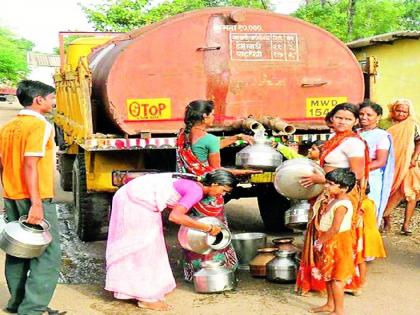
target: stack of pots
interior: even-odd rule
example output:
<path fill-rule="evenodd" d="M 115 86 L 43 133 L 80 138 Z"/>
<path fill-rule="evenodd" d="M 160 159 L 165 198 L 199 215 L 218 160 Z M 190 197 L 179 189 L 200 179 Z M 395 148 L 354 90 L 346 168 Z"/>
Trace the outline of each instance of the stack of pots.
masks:
<path fill-rule="evenodd" d="M 258 253 L 249 263 L 251 275 L 254 277 L 266 277 L 268 281 L 283 283 L 295 282 L 298 266 L 297 258 L 300 252 L 299 248 L 292 244 L 294 239 L 290 237 L 284 237 L 273 239 L 274 247 L 262 248 L 258 250 Z"/>
<path fill-rule="evenodd" d="M 285 237 L 281 238 L 277 238 L 272 240 L 273 244 L 279 249 L 276 253 L 276 257 L 267 264 L 267 280 L 269 281 L 281 283 L 287 283 L 294 282 L 296 279 L 298 264 L 296 257 L 300 251 L 293 243 L 294 239 L 291 237 Z"/>

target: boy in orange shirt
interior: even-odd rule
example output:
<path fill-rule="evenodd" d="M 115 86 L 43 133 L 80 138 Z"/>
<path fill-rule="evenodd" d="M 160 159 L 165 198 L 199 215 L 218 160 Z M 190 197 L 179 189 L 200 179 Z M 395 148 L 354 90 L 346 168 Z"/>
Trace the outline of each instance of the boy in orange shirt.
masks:
<path fill-rule="evenodd" d="M 16 221 L 22 216 L 27 215 L 27 223 L 38 224 L 44 219 L 49 222 L 52 241 L 43 254 L 39 257 L 31 259 L 24 259 L 6 255 L 5 272 L 9 291 L 11 296 L 6 307 L 7 312 L 29 315 L 42 314 L 60 314 L 56 311 L 52 311 L 47 307 L 52 297 L 58 280 L 61 257 L 57 216 L 55 205 L 51 202 L 54 196 L 53 189 L 54 154 L 53 127 L 46 119 L 44 115 L 52 111 L 55 100 L 55 88 L 38 81 L 23 80 L 18 84 L 17 97 L 20 103 L 24 107 L 17 116 L 4 125 L 0 130 L 0 168 L 4 193 L 4 203 L 7 215 L 9 221 Z"/>

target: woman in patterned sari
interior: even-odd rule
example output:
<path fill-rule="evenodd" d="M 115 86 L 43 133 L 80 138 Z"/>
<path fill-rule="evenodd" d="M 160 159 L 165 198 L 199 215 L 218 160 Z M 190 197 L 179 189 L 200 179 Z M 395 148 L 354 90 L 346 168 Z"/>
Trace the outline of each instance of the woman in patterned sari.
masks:
<path fill-rule="evenodd" d="M 191 102 L 186 108 L 185 116 L 184 120 L 185 124 L 185 129 L 180 130 L 177 140 L 177 167 L 179 172 L 187 172 L 200 176 L 214 169 L 221 168 L 220 149 L 230 145 L 241 139 L 250 142 L 254 141 L 252 137 L 241 134 L 225 138 L 221 140 L 217 137 L 207 132 L 207 128 L 213 125 L 214 117 L 214 105 L 212 101 L 200 100 L 196 100 Z M 228 268 L 236 269 L 238 263 L 236 254 L 231 244 L 230 246 L 223 250 L 215 251 L 208 255 L 203 255 L 184 250 L 184 278 L 188 281 L 192 280 L 193 273 L 199 270 L 202 262 L 208 260 L 223 261 Z M 208 216 L 215 217 L 227 224 L 224 208 L 224 199 L 220 197 L 218 198 L 206 198 L 192 208 L 190 216 L 194 217 L 201 216 Z M 260 171 L 228 169 L 236 176 L 257 173 Z"/>
<path fill-rule="evenodd" d="M 363 257 L 363 220 L 361 214 L 361 206 L 365 193 L 366 185 L 369 172 L 369 155 L 367 147 L 365 143 L 353 130 L 358 122 L 359 114 L 357 107 L 349 103 L 344 103 L 336 106 L 329 114 L 331 126 L 334 132 L 334 136 L 323 145 L 320 161 L 320 165 L 324 168 L 325 172 L 329 172 L 337 168 L 350 168 L 356 175 L 357 183 L 349 194 L 354 209 L 352 230 L 353 238 L 354 261 L 356 268 L 356 273 L 352 280 L 347 283 L 347 289 L 354 291 L 359 290 L 361 283 L 361 279 L 360 274 L 364 275 L 366 267 Z M 315 227 L 317 223 L 314 216 L 309 221 L 304 243 L 304 248 L 296 284 L 296 291 L 304 294 L 310 291 L 325 291 L 325 282 L 321 279 L 318 268 L 316 268 L 313 244 L 319 233 Z M 317 173 L 302 178 L 301 183 L 304 187 L 309 187 L 314 184 L 320 183 L 325 183 L 325 178 L 323 174 Z M 317 198 L 320 207 L 325 206 L 329 201 L 322 195 Z"/>
<path fill-rule="evenodd" d="M 411 101 L 404 99 L 400 99 L 389 105 L 390 117 L 381 122 L 380 126 L 388 131 L 391 135 L 393 141 L 395 152 L 395 167 L 394 178 L 391 190 L 391 194 L 383 216 L 384 222 L 384 231 L 390 231 L 391 227 L 391 214 L 394 208 L 405 198 L 407 202 L 404 221 L 401 230 L 401 234 L 406 235 L 413 234 L 409 227 L 411 218 L 412 217 L 416 206 L 416 202 L 420 199 L 420 170 L 419 166 L 420 156 L 420 138 L 418 126 L 413 106 Z"/>

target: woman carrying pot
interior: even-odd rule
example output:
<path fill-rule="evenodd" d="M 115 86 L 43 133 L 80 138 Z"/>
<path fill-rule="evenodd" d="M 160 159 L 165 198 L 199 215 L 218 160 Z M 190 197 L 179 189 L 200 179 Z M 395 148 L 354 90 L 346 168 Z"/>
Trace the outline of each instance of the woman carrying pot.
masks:
<path fill-rule="evenodd" d="M 357 183 L 349 194 L 354 208 L 353 223 L 353 228 L 354 242 L 353 246 L 355 261 L 355 266 L 359 268 L 360 273 L 357 273 L 347 287 L 350 290 L 356 291 L 360 288 L 361 280 L 359 274 L 364 274 L 365 266 L 361 244 L 363 244 L 362 218 L 360 213 L 361 205 L 364 195 L 369 171 L 368 167 L 369 163 L 368 149 L 364 141 L 353 131 L 359 120 L 359 111 L 355 105 L 348 103 L 342 103 L 334 107 L 328 115 L 329 127 L 333 129 L 334 134 L 332 138 L 325 142 L 322 148 L 322 153 L 320 159 L 320 164 L 324 169 L 326 173 L 338 168 L 350 168 L 356 175 Z M 317 227 L 320 223 L 313 217 L 309 222 L 304 244 L 304 248 L 301 262 L 297 277 L 296 290 L 304 294 L 311 290 L 316 291 L 325 291 L 325 282 L 321 279 L 319 270 L 315 267 L 315 261 L 313 245 L 314 241 L 318 236 Z M 324 174 L 315 173 L 301 179 L 301 184 L 305 187 L 309 187 L 314 184 L 322 184 L 326 182 Z M 328 203 L 329 199 L 323 196 L 318 196 L 318 202 Z"/>
<path fill-rule="evenodd" d="M 196 180 L 181 178 L 186 175 L 169 173 L 151 174 L 135 178 L 117 191 L 113 199 L 106 252 L 106 265 L 107 269 L 105 289 L 114 293 L 114 297 L 118 299 L 137 299 L 139 307 L 157 310 L 166 310 L 170 308 L 164 301 L 165 295 L 172 291 L 176 285 L 170 266 L 163 234 L 161 212 L 166 209 L 170 209 L 169 220 L 175 223 L 199 230 L 216 236 L 222 229 L 218 226 L 201 223 L 189 217 L 187 213 L 193 206 L 205 197 L 221 198 L 235 187 L 237 183 L 235 176 L 227 171 L 219 169 L 205 174 Z"/>
<path fill-rule="evenodd" d="M 400 234 L 407 235 L 412 235 L 409 225 L 416 206 L 416 202 L 420 199 L 420 170 L 419 166 L 420 156 L 420 137 L 414 109 L 411 101 L 404 99 L 399 99 L 389 105 L 389 110 L 390 116 L 385 120 L 380 122 L 380 126 L 388 131 L 392 138 L 395 152 L 395 167 L 393 183 L 391 189 L 391 194 L 387 206 L 383 215 L 384 223 L 384 231 L 390 231 L 391 227 L 391 214 L 394 208 L 405 198 L 407 202 L 404 221 Z"/>
<path fill-rule="evenodd" d="M 394 171 L 394 153 L 392 143 L 391 135 L 378 127 L 378 123 L 382 115 L 383 111 L 381 106 L 375 103 L 369 102 L 359 104 L 360 128 L 358 131 L 360 136 L 368 143 L 370 159 L 369 170 L 369 185 L 370 191 L 368 196 L 374 201 L 376 208 L 376 220 L 378 228 L 381 225 L 383 214 L 390 195 Z"/>
<path fill-rule="evenodd" d="M 221 169 L 220 149 L 228 146 L 241 139 L 249 142 L 253 142 L 253 138 L 249 136 L 241 134 L 225 138 L 221 140 L 217 137 L 207 132 L 207 128 L 212 127 L 214 120 L 214 105 L 212 101 L 206 100 L 196 100 L 189 103 L 186 108 L 184 120 L 185 124 L 185 128 L 180 130 L 177 140 L 177 163 L 178 171 L 191 173 L 198 176 L 215 169 Z M 192 282 L 193 274 L 200 269 L 201 262 L 208 260 L 223 261 L 228 268 L 236 269 L 238 262 L 237 257 L 232 245 L 222 250 L 214 252 L 208 255 L 201 255 L 184 249 L 184 279 Z M 224 200 L 222 196 L 205 198 L 195 205 L 190 213 L 192 217 L 203 216 L 209 216 L 218 218 L 227 225 L 224 209 Z M 261 171 L 228 169 L 230 172 L 237 176 L 258 173 Z"/>

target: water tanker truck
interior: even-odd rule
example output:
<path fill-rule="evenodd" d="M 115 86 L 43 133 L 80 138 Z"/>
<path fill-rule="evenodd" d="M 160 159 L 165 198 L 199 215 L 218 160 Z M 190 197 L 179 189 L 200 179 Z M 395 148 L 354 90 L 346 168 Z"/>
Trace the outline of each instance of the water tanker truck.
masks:
<path fill-rule="evenodd" d="M 127 176 L 158 172 L 175 171 L 176 159 L 175 141 L 177 133 L 182 126 L 185 107 L 191 100 L 208 99 L 215 101 L 215 124 L 210 132 L 221 137 L 239 133 L 241 128 L 247 132 L 254 122 L 264 123 L 269 136 L 285 135 L 297 142 L 326 138 L 324 116 L 337 102 L 361 102 L 364 94 L 363 74 L 354 56 L 344 44 L 328 32 L 298 19 L 263 10 L 236 8 L 210 8 L 181 14 L 127 33 L 99 35 L 77 39 L 70 44 L 60 69 L 54 76 L 57 92 L 57 110 L 55 120 L 60 151 L 58 157 L 62 189 L 73 190 L 77 233 L 82 240 L 88 241 L 103 238 L 106 234 L 112 195 Z M 238 190 L 235 198 L 257 196 L 262 219 L 268 229 L 281 229 L 283 212 L 290 206 L 289 201 L 273 189 L 273 172 L 264 172 L 250 177 L 247 185 Z M 240 144 L 222 150 L 222 164 L 227 167 L 234 165 L 234 156 L 244 145 Z"/>

